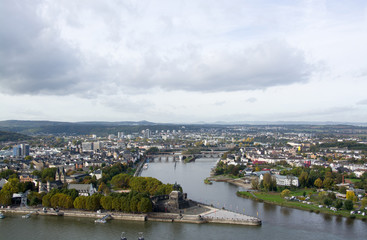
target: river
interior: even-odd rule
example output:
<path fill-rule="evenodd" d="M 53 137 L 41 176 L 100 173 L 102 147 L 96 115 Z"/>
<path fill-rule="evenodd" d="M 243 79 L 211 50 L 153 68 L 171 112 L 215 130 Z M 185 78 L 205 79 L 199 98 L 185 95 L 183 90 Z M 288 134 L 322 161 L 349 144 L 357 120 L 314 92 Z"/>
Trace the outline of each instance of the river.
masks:
<path fill-rule="evenodd" d="M 259 215 L 263 222 L 262 227 L 213 224 L 193 224 L 150 222 L 129 222 L 114 220 L 110 221 L 106 224 L 95 224 L 93 219 L 59 217 L 33 216 L 28 219 L 23 219 L 18 215 L 12 215 L 0 220 L 0 240 L 17 239 L 35 239 L 39 240 L 52 239 L 56 240 L 73 239 L 119 239 L 122 231 L 126 232 L 126 238 L 131 239 L 137 239 L 137 232 L 144 232 L 145 239 L 166 239 L 185 240 L 208 239 L 271 239 L 276 240 L 295 239 L 299 240 L 312 239 L 366 239 L 367 233 L 367 223 L 362 221 L 314 213 L 267 204 L 237 197 L 235 193 L 241 188 L 230 184 L 221 182 L 215 182 L 211 185 L 207 185 L 202 182 L 209 174 L 210 168 L 215 165 L 217 159 L 197 159 L 196 162 L 186 164 L 178 161 L 176 165 L 172 162 L 151 162 L 148 169 L 142 171 L 142 176 L 156 177 L 165 183 L 179 183 L 191 199 L 221 207 L 254 216 Z"/>

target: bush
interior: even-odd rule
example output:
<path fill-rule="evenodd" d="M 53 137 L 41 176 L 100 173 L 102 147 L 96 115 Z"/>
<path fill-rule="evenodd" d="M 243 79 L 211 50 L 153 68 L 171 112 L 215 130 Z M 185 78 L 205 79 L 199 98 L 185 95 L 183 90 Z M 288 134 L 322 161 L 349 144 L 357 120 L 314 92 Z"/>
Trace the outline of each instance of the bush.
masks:
<path fill-rule="evenodd" d="M 327 197 L 327 198 L 324 199 L 323 203 L 328 206 L 332 205 L 333 202 L 332 199 Z"/>
<path fill-rule="evenodd" d="M 290 195 L 290 190 L 286 189 L 281 192 L 281 196 L 282 198 L 286 197 Z"/>
<path fill-rule="evenodd" d="M 353 210 L 353 202 L 351 200 L 347 200 L 344 202 L 344 206 L 346 210 Z"/>
<path fill-rule="evenodd" d="M 339 209 L 342 208 L 343 204 L 343 201 L 339 199 L 337 199 L 334 203 L 335 208 Z"/>

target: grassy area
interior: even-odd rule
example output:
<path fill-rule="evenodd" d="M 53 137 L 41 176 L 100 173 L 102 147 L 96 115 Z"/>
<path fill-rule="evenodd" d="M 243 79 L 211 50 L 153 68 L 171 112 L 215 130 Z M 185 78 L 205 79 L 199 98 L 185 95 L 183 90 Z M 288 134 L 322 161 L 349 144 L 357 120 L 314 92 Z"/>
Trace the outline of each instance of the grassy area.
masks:
<path fill-rule="evenodd" d="M 205 185 L 206 184 L 211 184 L 209 185 L 214 184 L 207 178 L 205 179 L 204 180 Z"/>
<path fill-rule="evenodd" d="M 360 179 L 356 179 L 346 178 L 346 180 L 348 180 L 352 182 L 353 184 L 356 183 L 360 182 L 362 180 Z"/>
<path fill-rule="evenodd" d="M 272 204 L 274 204 L 287 207 L 296 208 L 301 210 L 305 210 L 317 213 L 323 213 L 346 217 L 357 218 L 367 220 L 367 216 L 357 215 L 350 215 L 350 211 L 344 210 L 333 211 L 327 208 L 319 208 L 317 203 L 308 204 L 296 201 L 290 201 L 285 199 L 280 196 L 280 193 L 276 192 L 252 192 L 238 191 L 237 195 L 242 197 L 251 199 Z M 302 190 L 292 191 L 290 195 L 297 196 L 302 196 L 304 192 L 308 193 L 313 191 L 309 189 L 300 189 Z"/>

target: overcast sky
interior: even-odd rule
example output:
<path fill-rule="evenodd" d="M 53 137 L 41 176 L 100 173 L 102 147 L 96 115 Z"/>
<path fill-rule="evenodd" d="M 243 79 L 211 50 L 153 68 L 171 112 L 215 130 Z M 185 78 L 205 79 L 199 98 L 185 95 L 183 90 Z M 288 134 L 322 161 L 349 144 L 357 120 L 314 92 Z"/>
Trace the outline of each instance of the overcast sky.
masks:
<path fill-rule="evenodd" d="M 142 120 L 179 123 L 229 121 L 334 121 L 367 122 L 367 1 L 363 0 L 298 0 L 236 0 L 227 1 L 205 0 L 164 1 L 84 0 L 55 1 L 31 0 L 0 0 L 0 119 L 75 121 L 137 121 Z"/>

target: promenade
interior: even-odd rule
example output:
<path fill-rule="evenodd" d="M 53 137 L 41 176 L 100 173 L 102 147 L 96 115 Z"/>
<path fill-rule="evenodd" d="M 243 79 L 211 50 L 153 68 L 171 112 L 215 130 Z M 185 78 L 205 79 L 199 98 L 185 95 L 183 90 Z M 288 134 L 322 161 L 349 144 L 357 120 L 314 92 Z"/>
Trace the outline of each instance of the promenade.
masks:
<path fill-rule="evenodd" d="M 18 214 L 27 214 L 31 213 L 35 215 L 61 216 L 68 217 L 81 217 L 99 219 L 107 215 L 111 215 L 111 219 L 134 221 L 154 221 L 171 222 L 194 223 L 216 223 L 225 224 L 248 225 L 261 225 L 261 221 L 259 218 L 253 217 L 238 213 L 233 212 L 204 205 L 205 206 L 196 206 L 192 209 L 186 209 L 186 214 L 156 212 L 144 214 L 136 214 L 117 212 L 113 212 L 105 211 L 100 213 L 91 211 L 69 210 L 61 210 L 58 212 L 51 211 L 43 212 L 42 209 L 36 208 L 22 208 L 0 209 L 5 215 L 9 213 Z"/>
<path fill-rule="evenodd" d="M 225 223 L 229 224 L 248 225 L 261 225 L 261 220 L 258 218 L 238 213 L 222 209 L 212 208 L 211 209 L 211 210 L 201 215 L 203 219 L 210 223 Z"/>

